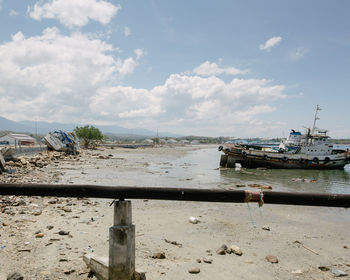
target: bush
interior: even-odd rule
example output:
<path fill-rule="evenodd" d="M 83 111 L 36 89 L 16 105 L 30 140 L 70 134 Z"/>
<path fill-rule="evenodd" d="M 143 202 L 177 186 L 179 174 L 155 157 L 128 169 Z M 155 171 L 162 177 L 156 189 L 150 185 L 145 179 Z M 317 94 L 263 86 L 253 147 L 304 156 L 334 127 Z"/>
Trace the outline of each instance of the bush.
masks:
<path fill-rule="evenodd" d="M 91 145 L 95 145 L 97 141 L 99 141 L 103 139 L 103 136 L 100 130 L 91 125 L 92 126 L 87 125 L 86 126 L 80 127 L 77 126 L 74 130 L 74 131 L 79 139 L 81 140 L 85 148 L 87 148 Z"/>

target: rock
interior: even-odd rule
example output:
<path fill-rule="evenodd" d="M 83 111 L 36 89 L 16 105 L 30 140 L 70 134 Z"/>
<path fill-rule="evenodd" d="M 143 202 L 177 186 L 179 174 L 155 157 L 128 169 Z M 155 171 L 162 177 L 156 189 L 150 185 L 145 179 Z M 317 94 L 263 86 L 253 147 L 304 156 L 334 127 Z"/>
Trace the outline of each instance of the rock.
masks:
<path fill-rule="evenodd" d="M 303 271 L 299 269 L 300 270 L 296 270 L 292 271 L 292 274 L 295 275 L 299 275 L 303 274 Z"/>
<path fill-rule="evenodd" d="M 135 280 L 146 280 L 146 272 L 138 270 L 136 271 L 135 272 Z"/>
<path fill-rule="evenodd" d="M 18 205 L 21 206 L 25 206 L 26 204 L 26 202 L 22 199 L 18 201 Z"/>
<path fill-rule="evenodd" d="M 319 269 L 322 271 L 328 271 L 331 269 L 329 267 L 325 266 L 318 266 L 318 270 Z"/>
<path fill-rule="evenodd" d="M 267 189 L 271 190 L 272 188 L 273 187 L 269 185 L 255 184 L 248 184 L 248 187 L 262 189 Z"/>
<path fill-rule="evenodd" d="M 14 273 L 10 273 L 7 277 L 7 280 L 23 280 L 24 278 L 21 274 L 17 272 L 12 272 Z"/>
<path fill-rule="evenodd" d="M 40 210 L 38 210 L 32 213 L 34 216 L 38 216 L 42 214 L 42 211 Z"/>
<path fill-rule="evenodd" d="M 262 229 L 268 231 L 270 231 L 270 227 L 268 226 L 263 226 Z"/>
<path fill-rule="evenodd" d="M 58 233 L 60 235 L 69 235 L 69 231 L 60 230 Z"/>
<path fill-rule="evenodd" d="M 197 258 L 196 261 L 197 263 L 201 263 L 201 259 L 199 258 Z"/>
<path fill-rule="evenodd" d="M 265 257 L 266 260 L 271 263 L 278 263 L 279 262 L 277 257 L 272 255 L 269 255 Z"/>
<path fill-rule="evenodd" d="M 331 272 L 334 276 L 335 274 L 335 277 L 341 277 L 349 275 L 344 271 L 338 269 L 334 267 L 331 268 Z"/>
<path fill-rule="evenodd" d="M 40 232 L 41 233 L 37 233 L 35 236 L 36 238 L 40 238 L 44 237 L 44 233 Z"/>
<path fill-rule="evenodd" d="M 66 269 L 68 270 L 64 270 L 64 274 L 68 275 L 76 271 L 73 269 Z"/>
<path fill-rule="evenodd" d="M 188 270 L 188 272 L 192 274 L 196 274 L 200 273 L 200 269 L 198 267 L 194 267 Z"/>
<path fill-rule="evenodd" d="M 233 246 L 230 246 L 229 250 L 233 253 L 240 256 L 244 253 L 242 251 L 238 246 L 234 245 L 231 245 Z"/>
<path fill-rule="evenodd" d="M 196 224 L 200 222 L 198 218 L 192 216 L 190 217 L 189 218 L 189 222 L 193 224 Z"/>
<path fill-rule="evenodd" d="M 203 259 L 204 264 L 205 263 L 212 264 L 213 260 L 211 259 L 209 259 L 205 257 Z"/>
<path fill-rule="evenodd" d="M 164 252 L 159 252 L 155 253 L 152 257 L 152 258 L 159 259 L 165 259 L 166 257 Z"/>
<path fill-rule="evenodd" d="M 8 223 L 4 222 L 2 222 L 2 226 L 5 226 L 3 227 L 10 225 Z"/>
<path fill-rule="evenodd" d="M 49 226 L 45 227 L 49 230 L 53 229 L 55 227 L 51 225 L 47 225 Z"/>
<path fill-rule="evenodd" d="M 45 164 L 44 163 L 42 160 L 39 160 L 35 162 L 35 166 L 41 168 L 43 168 Z"/>
<path fill-rule="evenodd" d="M 220 255 L 225 255 L 226 254 L 226 250 L 228 249 L 226 245 L 224 243 L 221 247 L 216 250 L 216 253 Z"/>

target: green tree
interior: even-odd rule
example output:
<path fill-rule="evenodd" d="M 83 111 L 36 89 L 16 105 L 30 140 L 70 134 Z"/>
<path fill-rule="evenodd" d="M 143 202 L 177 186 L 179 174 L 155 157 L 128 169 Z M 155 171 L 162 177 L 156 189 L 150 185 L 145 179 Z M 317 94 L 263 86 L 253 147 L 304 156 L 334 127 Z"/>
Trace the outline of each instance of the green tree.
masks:
<path fill-rule="evenodd" d="M 79 139 L 81 140 L 85 148 L 87 148 L 91 145 L 95 145 L 97 141 L 99 141 L 103 139 L 103 136 L 100 130 L 91 125 L 92 126 L 87 125 L 86 126 L 80 127 L 77 126 L 74 130 L 74 131 Z"/>

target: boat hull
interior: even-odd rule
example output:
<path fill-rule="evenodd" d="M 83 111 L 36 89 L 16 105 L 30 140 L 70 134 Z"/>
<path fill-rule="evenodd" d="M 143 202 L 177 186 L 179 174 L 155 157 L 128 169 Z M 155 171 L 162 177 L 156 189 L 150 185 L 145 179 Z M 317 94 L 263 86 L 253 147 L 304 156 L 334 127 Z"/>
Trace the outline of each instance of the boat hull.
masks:
<path fill-rule="evenodd" d="M 289 154 L 247 150 L 243 149 L 233 149 L 227 148 L 223 150 L 224 154 L 221 154 L 220 167 L 235 168 L 237 162 L 244 168 L 257 168 L 261 167 L 265 168 L 284 169 L 343 169 L 345 165 L 349 163 L 350 159 L 346 153 L 337 155 L 322 157 L 312 157 L 300 154 Z"/>

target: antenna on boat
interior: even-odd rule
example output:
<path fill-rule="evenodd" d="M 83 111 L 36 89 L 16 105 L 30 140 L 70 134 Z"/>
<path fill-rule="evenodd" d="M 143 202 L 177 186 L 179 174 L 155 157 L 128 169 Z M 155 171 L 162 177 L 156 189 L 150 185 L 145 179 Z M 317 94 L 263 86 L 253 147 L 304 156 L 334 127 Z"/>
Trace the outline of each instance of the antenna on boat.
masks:
<path fill-rule="evenodd" d="M 313 127 L 311 133 L 312 134 L 314 134 L 314 132 L 316 128 L 316 121 L 319 120 L 318 115 L 317 117 L 318 111 L 320 111 L 321 109 L 318 104 L 316 107 L 315 117 L 314 118 Z"/>

